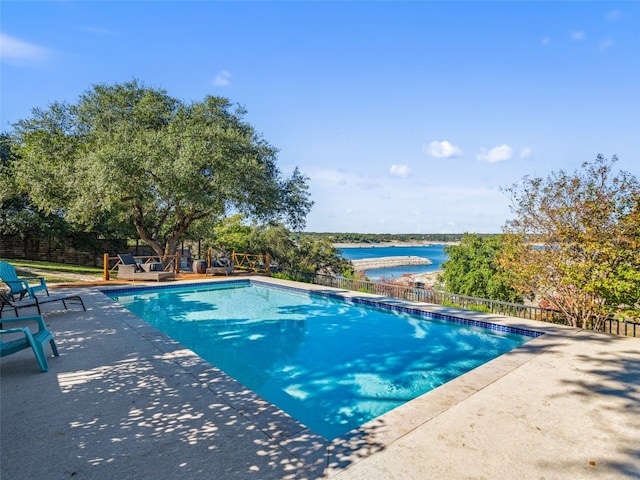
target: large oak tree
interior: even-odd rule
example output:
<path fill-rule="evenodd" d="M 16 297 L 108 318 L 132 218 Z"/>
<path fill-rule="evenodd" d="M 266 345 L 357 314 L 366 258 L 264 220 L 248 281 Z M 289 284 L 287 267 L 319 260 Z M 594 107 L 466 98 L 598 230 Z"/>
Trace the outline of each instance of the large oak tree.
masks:
<path fill-rule="evenodd" d="M 14 124 L 15 141 L 19 146 L 19 162 L 14 162 L 12 174 L 17 185 L 29 194 L 32 202 L 45 212 L 57 212 L 70 222 L 92 230 L 106 216 L 133 224 L 138 236 L 160 255 L 171 255 L 194 222 L 210 219 L 212 223 L 231 212 L 241 212 L 259 221 L 274 220 L 283 221 L 293 229 L 302 229 L 312 204 L 308 194 L 307 179 L 296 168 L 290 178 L 284 178 L 277 166 L 277 150 L 266 142 L 243 118 L 245 111 L 225 98 L 210 96 L 199 102 L 186 103 L 171 97 L 163 90 L 149 88 L 135 80 L 121 84 L 93 86 L 73 104 L 55 102 L 45 109 L 34 109 L 31 117 Z"/>
<path fill-rule="evenodd" d="M 507 190 L 511 194 L 515 218 L 507 223 L 504 229 L 505 246 L 499 261 L 502 267 L 511 272 L 514 283 L 521 292 L 534 295 L 543 302 L 563 312 L 573 326 L 600 328 L 605 318 L 615 313 L 637 317 L 640 312 L 640 185 L 634 176 L 626 172 L 613 173 L 616 156 L 609 160 L 600 155 L 592 162 L 583 163 L 582 169 L 571 174 L 564 171 L 553 173 L 545 179 L 527 177 Z"/>

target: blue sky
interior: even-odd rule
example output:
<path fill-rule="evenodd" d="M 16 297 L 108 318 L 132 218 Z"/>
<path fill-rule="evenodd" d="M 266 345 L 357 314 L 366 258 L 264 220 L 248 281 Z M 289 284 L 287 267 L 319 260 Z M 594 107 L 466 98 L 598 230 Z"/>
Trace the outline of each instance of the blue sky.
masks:
<path fill-rule="evenodd" d="M 498 232 L 511 215 L 508 197 L 500 190 L 527 176 L 545 176 L 560 169 L 571 171 L 600 154 L 619 156 L 617 167 L 640 177 L 640 2 L 282 2 L 58 1 L 44 2 L 3 0 L 0 5 L 1 99 L 0 120 L 3 132 L 36 107 L 45 107 L 54 101 L 74 101 L 93 84 L 124 82 L 135 78 L 185 101 L 200 101 L 207 95 L 221 95 L 247 108 L 247 119 L 279 152 L 279 164 L 286 175 L 297 165 L 308 178 L 315 205 L 307 221 L 307 231 L 391 233 L 425 233 Z"/>

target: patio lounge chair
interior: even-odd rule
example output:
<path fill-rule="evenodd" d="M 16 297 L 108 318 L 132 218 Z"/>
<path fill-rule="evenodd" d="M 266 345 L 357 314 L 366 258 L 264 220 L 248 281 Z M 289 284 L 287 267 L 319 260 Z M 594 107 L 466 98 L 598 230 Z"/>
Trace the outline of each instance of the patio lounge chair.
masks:
<path fill-rule="evenodd" d="M 0 264 L 0 279 L 9 286 L 10 290 L 9 295 L 13 298 L 17 297 L 20 299 L 27 295 L 33 298 L 38 291 L 44 290 L 48 297 L 49 293 L 44 277 L 18 277 L 17 273 L 14 267 L 7 262 L 3 261 Z M 38 280 L 39 284 L 32 284 L 28 282 Z"/>
<path fill-rule="evenodd" d="M 206 268 L 206 274 L 208 275 L 223 274 L 229 276 L 234 270 L 234 263 L 231 257 L 227 255 L 219 255 L 212 263 L 211 267 Z"/>
<path fill-rule="evenodd" d="M 157 271 L 151 270 L 160 266 L 162 264 L 155 263 L 139 264 L 131 254 L 119 254 L 118 256 L 122 263 L 118 265 L 118 280 L 138 280 L 142 281 L 147 280 L 153 280 L 158 281 L 174 278 L 174 272 Z"/>
<path fill-rule="evenodd" d="M 35 296 L 32 298 L 22 300 L 17 302 L 13 301 L 9 295 L 0 292 L 0 318 L 2 318 L 2 312 L 6 309 L 13 309 L 17 318 L 18 314 L 18 310 L 24 308 L 35 307 L 40 315 L 41 311 L 40 305 L 47 303 L 60 301 L 66 310 L 68 310 L 70 304 L 79 304 L 86 312 L 86 308 L 80 295 L 61 295 L 39 296 Z"/>
<path fill-rule="evenodd" d="M 23 326 L 11 328 L 4 328 L 0 329 L 0 337 L 7 334 L 21 334 L 19 337 L 4 341 L 0 338 L 0 357 L 11 355 L 25 349 L 32 348 L 42 372 L 48 371 L 48 365 L 44 346 L 48 342 L 52 349 L 54 356 L 59 356 L 52 334 L 45 325 L 41 315 L 7 319 L 3 319 L 3 323 L 32 321 L 36 321 L 38 325 L 38 332 L 32 333 L 29 327 Z"/>

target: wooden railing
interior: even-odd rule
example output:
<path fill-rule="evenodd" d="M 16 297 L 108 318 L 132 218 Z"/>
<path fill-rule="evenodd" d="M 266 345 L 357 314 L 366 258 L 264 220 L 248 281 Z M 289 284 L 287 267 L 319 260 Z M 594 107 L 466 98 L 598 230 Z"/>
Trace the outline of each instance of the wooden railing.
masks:
<path fill-rule="evenodd" d="M 232 252 L 232 258 L 234 262 L 234 268 L 243 269 L 241 270 L 260 271 L 268 275 L 270 274 L 270 263 L 271 261 L 269 253 L 263 254 L 251 254 Z"/>
<path fill-rule="evenodd" d="M 351 278 L 310 273 L 306 272 L 292 272 L 291 276 L 298 280 L 316 284 L 349 290 L 369 293 L 396 298 L 467 309 L 478 311 L 552 323 L 568 325 L 568 321 L 559 311 L 541 307 L 479 298 L 426 289 L 389 284 L 385 284 Z M 602 332 L 625 336 L 640 337 L 640 324 L 635 322 L 618 320 L 613 318 L 605 320 Z"/>
<path fill-rule="evenodd" d="M 263 254 L 251 254 L 231 252 L 231 258 L 234 263 L 234 268 L 242 270 L 262 272 L 269 276 L 271 267 L 271 261 L 269 253 Z M 173 272 L 177 274 L 184 270 L 184 266 L 191 260 L 190 256 L 180 254 L 176 251 L 175 255 L 169 256 L 159 256 L 155 255 L 147 256 L 133 256 L 139 263 L 160 262 L 163 264 L 163 270 Z M 103 280 L 107 281 L 114 277 L 117 277 L 117 267 L 122 263 L 119 257 L 112 257 L 106 252 L 103 257 Z M 214 261 L 211 248 L 207 252 L 207 267 L 211 267 Z"/>

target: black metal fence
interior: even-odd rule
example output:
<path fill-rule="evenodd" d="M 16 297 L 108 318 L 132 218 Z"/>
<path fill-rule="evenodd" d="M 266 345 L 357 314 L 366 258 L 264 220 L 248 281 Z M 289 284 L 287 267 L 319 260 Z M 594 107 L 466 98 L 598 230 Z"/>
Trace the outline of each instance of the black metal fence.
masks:
<path fill-rule="evenodd" d="M 607 319 L 604 321 L 603 328 L 604 332 L 622 336 L 628 336 L 637 338 L 640 337 L 640 323 L 627 321 L 622 321 L 615 319 Z"/>
<path fill-rule="evenodd" d="M 390 284 L 379 283 L 351 278 L 304 272 L 290 272 L 291 276 L 297 280 L 320 285 L 374 294 L 412 301 L 416 301 L 460 308 L 527 319 L 559 324 L 568 325 L 566 318 L 559 311 L 542 307 L 498 301 L 448 293 L 435 290 Z M 623 336 L 640 337 L 640 324 L 633 322 L 614 319 L 607 319 L 603 325 L 603 332 Z"/>

